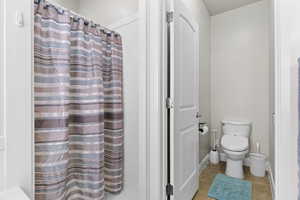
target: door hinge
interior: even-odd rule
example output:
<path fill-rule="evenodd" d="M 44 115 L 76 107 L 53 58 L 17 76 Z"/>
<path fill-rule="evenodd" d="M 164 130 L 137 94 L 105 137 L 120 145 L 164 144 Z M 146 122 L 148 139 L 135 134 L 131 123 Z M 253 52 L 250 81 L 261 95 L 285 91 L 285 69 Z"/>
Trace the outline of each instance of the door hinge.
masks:
<path fill-rule="evenodd" d="M 173 22 L 174 18 L 174 12 L 173 11 L 169 11 L 168 13 L 167 11 L 166 17 L 167 23 L 169 23 Z"/>
<path fill-rule="evenodd" d="M 172 196 L 173 194 L 173 185 L 169 184 L 167 184 L 166 187 L 166 195 L 168 196 Z"/>
<path fill-rule="evenodd" d="M 171 109 L 174 108 L 174 104 L 171 98 L 167 98 L 166 101 L 166 107 L 167 109 Z"/>

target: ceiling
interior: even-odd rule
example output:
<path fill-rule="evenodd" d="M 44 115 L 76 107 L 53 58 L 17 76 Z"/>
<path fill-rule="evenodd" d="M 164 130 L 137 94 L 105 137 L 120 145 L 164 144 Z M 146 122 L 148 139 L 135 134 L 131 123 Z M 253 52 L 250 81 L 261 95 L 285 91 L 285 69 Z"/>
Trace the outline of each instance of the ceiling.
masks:
<path fill-rule="evenodd" d="M 254 3 L 261 0 L 204 0 L 205 3 L 211 15 L 216 15 L 227 11 L 241 7 L 249 4 Z"/>

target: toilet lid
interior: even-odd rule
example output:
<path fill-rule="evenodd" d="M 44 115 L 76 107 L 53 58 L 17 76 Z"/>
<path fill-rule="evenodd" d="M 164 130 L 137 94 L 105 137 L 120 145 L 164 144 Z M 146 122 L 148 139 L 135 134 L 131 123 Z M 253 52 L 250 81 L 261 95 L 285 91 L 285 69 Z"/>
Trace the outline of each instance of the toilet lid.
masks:
<path fill-rule="evenodd" d="M 233 151 L 242 151 L 247 150 L 249 145 L 248 142 L 248 138 L 240 136 L 239 136 L 226 135 L 222 137 L 221 143 L 222 147 L 223 147 L 228 150 Z"/>

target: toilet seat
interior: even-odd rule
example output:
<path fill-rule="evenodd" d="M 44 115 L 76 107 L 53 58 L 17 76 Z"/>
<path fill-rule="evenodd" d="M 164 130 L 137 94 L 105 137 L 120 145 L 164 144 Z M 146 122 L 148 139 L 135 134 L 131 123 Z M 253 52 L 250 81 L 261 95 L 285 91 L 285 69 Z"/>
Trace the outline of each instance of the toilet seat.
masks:
<path fill-rule="evenodd" d="M 225 134 L 222 138 L 221 143 L 222 147 L 227 150 L 235 152 L 241 152 L 247 150 L 249 146 L 248 138 L 240 136 L 226 135 Z"/>

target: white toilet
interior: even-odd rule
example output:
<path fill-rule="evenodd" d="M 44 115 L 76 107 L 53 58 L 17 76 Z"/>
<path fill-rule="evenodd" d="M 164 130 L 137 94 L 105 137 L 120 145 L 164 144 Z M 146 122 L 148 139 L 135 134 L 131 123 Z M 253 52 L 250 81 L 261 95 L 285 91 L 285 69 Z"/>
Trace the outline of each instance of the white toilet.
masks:
<path fill-rule="evenodd" d="M 226 175 L 232 177 L 242 179 L 244 178 L 243 167 L 243 161 L 246 155 L 249 151 L 249 140 L 251 129 L 251 123 L 249 122 L 227 121 L 222 121 L 222 129 L 223 135 L 221 141 L 221 145 L 223 150 L 226 155 L 227 160 L 226 161 Z"/>

